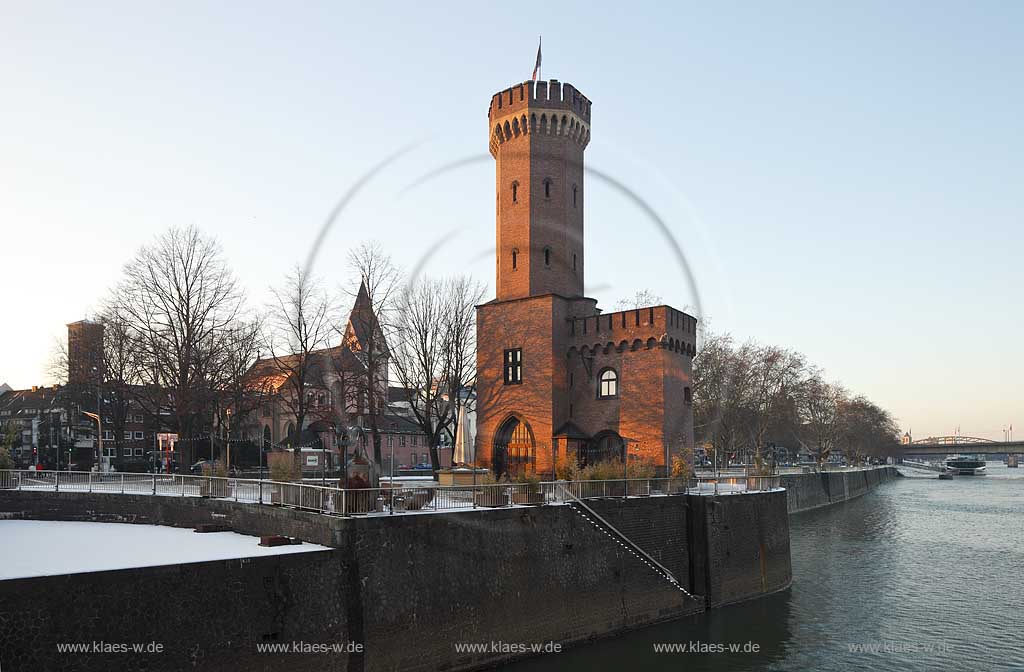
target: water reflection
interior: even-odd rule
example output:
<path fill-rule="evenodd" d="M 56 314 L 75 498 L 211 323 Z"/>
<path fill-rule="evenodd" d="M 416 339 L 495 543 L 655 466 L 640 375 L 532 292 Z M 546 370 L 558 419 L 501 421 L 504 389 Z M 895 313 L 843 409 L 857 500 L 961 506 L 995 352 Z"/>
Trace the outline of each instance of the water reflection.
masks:
<path fill-rule="evenodd" d="M 524 661 L 506 669 L 523 671 L 560 670 L 680 670 L 732 672 L 766 670 L 818 670 L 824 672 L 869 669 L 875 672 L 950 670 L 1024 670 L 1024 638 L 1019 634 L 1024 602 L 1024 469 L 1011 470 L 998 463 L 989 463 L 988 476 L 940 481 L 934 477 L 901 479 L 848 503 L 791 517 L 794 582 L 789 591 L 571 649 L 561 654 Z M 655 653 L 653 645 L 667 642 L 745 645 L 748 641 L 760 645 L 757 653 Z"/>

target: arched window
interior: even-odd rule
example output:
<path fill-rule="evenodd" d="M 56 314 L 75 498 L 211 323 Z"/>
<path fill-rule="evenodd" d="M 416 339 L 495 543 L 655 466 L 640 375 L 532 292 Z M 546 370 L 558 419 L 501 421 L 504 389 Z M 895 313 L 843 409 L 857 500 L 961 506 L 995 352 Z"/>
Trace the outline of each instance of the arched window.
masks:
<path fill-rule="evenodd" d="M 551 254 L 551 249 L 546 247 L 544 250 L 544 260 L 545 266 L 550 266 Z"/>
<path fill-rule="evenodd" d="M 572 266 L 574 273 L 577 269 L 577 257 L 575 253 L 574 252 L 572 259 Z"/>
<path fill-rule="evenodd" d="M 692 396 L 692 392 L 690 387 L 684 387 L 684 401 L 689 404 L 693 402 Z"/>
<path fill-rule="evenodd" d="M 599 375 L 599 379 L 598 398 L 603 399 L 618 397 L 618 383 L 617 374 L 614 369 L 609 368 L 603 370 Z"/>
<path fill-rule="evenodd" d="M 573 185 L 572 192 L 572 196 L 573 208 L 577 207 L 577 199 L 578 189 L 577 185 Z"/>
<path fill-rule="evenodd" d="M 512 202 L 517 204 L 518 196 L 518 182 L 512 182 Z"/>
<path fill-rule="evenodd" d="M 517 265 L 518 251 L 517 249 L 513 248 L 512 253 L 512 269 L 515 270 L 517 269 Z"/>
<path fill-rule="evenodd" d="M 544 181 L 544 192 L 545 198 L 550 198 L 551 194 L 551 189 L 552 183 L 549 179 Z"/>

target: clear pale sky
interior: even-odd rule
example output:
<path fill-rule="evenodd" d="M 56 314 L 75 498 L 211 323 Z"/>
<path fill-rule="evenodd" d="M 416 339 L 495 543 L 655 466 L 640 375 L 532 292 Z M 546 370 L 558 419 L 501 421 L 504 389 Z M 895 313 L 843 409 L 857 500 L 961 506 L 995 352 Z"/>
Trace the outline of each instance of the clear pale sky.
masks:
<path fill-rule="evenodd" d="M 321 3 L 31 3 L 2 0 L 0 4 L 0 259 L 4 275 L 0 346 L 0 380 L 19 388 L 46 382 L 46 362 L 66 323 L 91 314 L 135 250 L 170 225 L 196 225 L 218 237 L 255 306 L 289 267 L 304 259 L 318 228 L 339 198 L 377 163 L 405 146 L 416 146 L 370 179 L 342 215 L 321 251 L 317 270 L 334 286 L 345 281 L 345 253 L 355 242 L 375 237 L 406 267 L 416 264 L 432 244 L 452 234 L 428 263 L 427 272 L 469 271 L 493 288 L 494 166 L 488 157 L 408 188 L 442 165 L 487 154 L 486 110 L 492 93 L 530 77 L 539 34 L 544 34 L 544 77 L 573 83 L 594 101 L 588 165 L 617 179 L 659 214 L 681 246 L 699 285 L 691 288 L 664 238 L 638 206 L 609 186 L 587 178 L 587 289 L 605 305 L 645 287 L 680 309 L 701 304 L 712 329 L 800 349 L 834 379 L 888 407 L 916 437 L 954 432 L 998 439 L 1010 421 L 1024 437 L 1022 283 L 1024 152 L 1024 2 L 696 3 L 543 3 L 537 4 Z"/>

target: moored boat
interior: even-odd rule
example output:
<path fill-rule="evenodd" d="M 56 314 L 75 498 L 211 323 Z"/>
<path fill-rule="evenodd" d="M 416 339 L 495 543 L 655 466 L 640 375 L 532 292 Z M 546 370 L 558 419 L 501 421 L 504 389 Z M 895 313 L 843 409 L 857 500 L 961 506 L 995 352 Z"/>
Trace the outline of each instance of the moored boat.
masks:
<path fill-rule="evenodd" d="M 986 463 L 984 459 L 976 456 L 967 456 L 955 455 L 950 457 L 946 461 L 946 465 L 947 473 L 955 475 L 984 475 L 986 468 Z"/>

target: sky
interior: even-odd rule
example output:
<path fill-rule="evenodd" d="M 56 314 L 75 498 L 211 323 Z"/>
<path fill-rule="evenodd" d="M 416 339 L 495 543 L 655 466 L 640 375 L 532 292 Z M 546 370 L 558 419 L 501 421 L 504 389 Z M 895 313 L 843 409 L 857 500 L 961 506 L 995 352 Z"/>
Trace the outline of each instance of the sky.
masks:
<path fill-rule="evenodd" d="M 432 274 L 471 273 L 494 292 L 494 165 L 487 152 L 487 107 L 493 93 L 531 77 L 539 35 L 543 35 L 543 77 L 572 83 L 593 101 L 588 167 L 612 178 L 632 196 L 589 175 L 586 201 L 587 291 L 605 306 L 645 288 L 677 308 L 698 311 L 710 330 L 796 349 L 838 381 L 889 409 L 916 438 L 954 433 L 1000 439 L 1011 422 L 1024 437 L 1024 360 L 1020 357 L 1024 170 L 1024 4 L 1013 2 L 542 3 L 532 9 L 487 3 L 62 3 L 0 1 L 0 248 L 5 314 L 0 321 L 0 381 L 17 388 L 48 382 L 47 362 L 67 323 L 93 314 L 137 249 L 171 226 L 196 226 L 219 240 L 253 307 L 265 305 L 269 288 L 306 257 L 328 215 L 343 196 L 352 195 L 319 249 L 315 270 L 331 288 L 347 285 L 346 253 L 363 240 L 378 240 L 399 265 Z"/>

